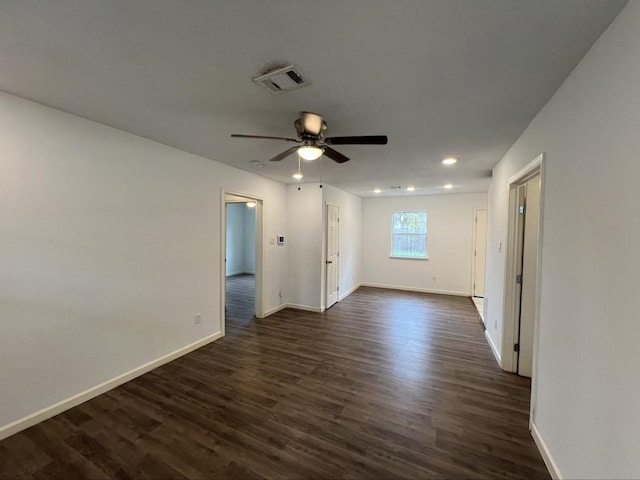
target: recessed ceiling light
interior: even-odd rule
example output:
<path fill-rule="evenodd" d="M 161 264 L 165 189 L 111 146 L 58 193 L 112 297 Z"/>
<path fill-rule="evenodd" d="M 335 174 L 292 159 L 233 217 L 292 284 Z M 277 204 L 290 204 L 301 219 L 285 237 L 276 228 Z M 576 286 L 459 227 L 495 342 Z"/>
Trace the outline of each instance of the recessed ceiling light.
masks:
<path fill-rule="evenodd" d="M 381 193 L 382 190 L 380 188 L 376 188 L 375 190 L 374 188 L 374 193 L 377 193 L 375 194 Z"/>
<path fill-rule="evenodd" d="M 452 165 L 456 163 L 457 163 L 458 159 L 454 157 L 449 157 L 442 160 L 442 163 L 445 165 Z"/>
<path fill-rule="evenodd" d="M 415 187 L 413 186 L 408 186 L 406 190 L 409 191 L 414 191 L 415 189 Z"/>
<path fill-rule="evenodd" d="M 453 188 L 453 185 L 452 184 L 446 184 L 443 186 L 445 189 L 449 189 Z"/>

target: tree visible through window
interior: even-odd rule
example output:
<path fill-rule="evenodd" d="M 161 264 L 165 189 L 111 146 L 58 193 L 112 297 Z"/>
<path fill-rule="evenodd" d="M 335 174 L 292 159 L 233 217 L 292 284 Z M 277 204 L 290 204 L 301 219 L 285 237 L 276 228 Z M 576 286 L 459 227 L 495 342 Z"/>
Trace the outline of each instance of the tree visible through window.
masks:
<path fill-rule="evenodd" d="M 427 212 L 393 212 L 392 223 L 392 242 L 391 257 L 417 258 L 427 258 Z"/>

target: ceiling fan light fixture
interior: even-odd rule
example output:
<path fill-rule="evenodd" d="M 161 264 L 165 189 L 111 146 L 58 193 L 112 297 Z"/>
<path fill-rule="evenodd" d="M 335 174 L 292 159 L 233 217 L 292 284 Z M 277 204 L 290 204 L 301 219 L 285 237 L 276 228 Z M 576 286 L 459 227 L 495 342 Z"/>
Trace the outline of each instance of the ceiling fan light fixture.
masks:
<path fill-rule="evenodd" d="M 454 164 L 457 163 L 458 159 L 454 157 L 450 157 L 443 159 L 442 162 L 444 165 L 448 165 L 449 166 Z"/>
<path fill-rule="evenodd" d="M 303 146 L 298 149 L 298 153 L 303 159 L 308 160 L 314 160 L 320 157 L 323 152 L 322 148 L 315 146 Z"/>

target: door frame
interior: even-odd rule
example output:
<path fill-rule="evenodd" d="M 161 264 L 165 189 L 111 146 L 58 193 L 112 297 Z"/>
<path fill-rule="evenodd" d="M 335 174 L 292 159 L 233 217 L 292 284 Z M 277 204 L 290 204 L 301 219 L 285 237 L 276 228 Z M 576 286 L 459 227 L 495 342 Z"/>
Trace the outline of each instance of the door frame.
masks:
<path fill-rule="evenodd" d="M 339 220 L 340 216 L 340 209 L 339 205 L 328 202 L 325 202 L 324 213 L 324 235 L 323 262 L 324 288 L 324 297 L 322 303 L 322 308 L 324 309 L 328 308 L 328 298 L 329 294 L 328 289 L 329 279 L 327 274 L 328 268 L 326 263 L 327 259 L 327 251 L 329 243 L 328 240 L 329 231 L 328 226 L 329 219 L 328 210 L 330 206 L 336 208 L 338 212 L 338 230 L 337 234 L 338 240 L 338 252 L 337 254 L 338 260 L 335 266 L 337 279 L 337 298 L 336 303 L 340 302 L 340 291 L 339 287 L 340 275 L 340 228 L 340 224 Z"/>
<path fill-rule="evenodd" d="M 226 317 L 225 313 L 226 295 L 226 267 L 225 263 L 226 253 L 226 232 L 227 228 L 226 215 L 226 196 L 231 195 L 245 198 L 256 202 L 255 223 L 255 318 L 264 318 L 264 244 L 263 240 L 264 236 L 264 199 L 256 194 L 241 192 L 233 189 L 225 188 L 221 188 L 220 231 L 220 302 L 221 332 L 224 337 L 226 330 Z"/>
<path fill-rule="evenodd" d="M 485 229 L 485 277 L 486 275 L 486 261 L 487 243 L 486 241 L 488 236 L 487 233 L 488 233 L 487 229 L 489 225 L 488 216 L 488 206 L 474 206 L 472 212 L 472 244 L 471 248 L 472 256 L 472 261 L 471 278 L 470 287 L 471 297 L 475 297 L 475 288 L 476 260 L 475 252 L 476 250 L 477 221 L 477 212 L 480 210 L 485 210 L 487 214 Z M 486 280 L 485 282 L 485 290 L 486 288 Z"/>
<path fill-rule="evenodd" d="M 518 291 L 515 280 L 518 264 L 522 255 L 518 243 L 518 234 L 522 218 L 518 213 L 517 188 L 539 174 L 541 183 L 538 228 L 536 291 L 534 305 L 534 321 L 532 373 L 530 419 L 530 427 L 533 421 L 535 411 L 537 390 L 537 381 L 538 347 L 541 283 L 541 271 L 543 247 L 544 204 L 546 181 L 546 153 L 543 152 L 508 180 L 509 198 L 508 233 L 506 247 L 505 285 L 503 303 L 502 360 L 501 369 L 511 372 L 517 372 L 518 355 L 514 351 L 514 345 L 517 341 L 519 314 L 519 306 Z"/>

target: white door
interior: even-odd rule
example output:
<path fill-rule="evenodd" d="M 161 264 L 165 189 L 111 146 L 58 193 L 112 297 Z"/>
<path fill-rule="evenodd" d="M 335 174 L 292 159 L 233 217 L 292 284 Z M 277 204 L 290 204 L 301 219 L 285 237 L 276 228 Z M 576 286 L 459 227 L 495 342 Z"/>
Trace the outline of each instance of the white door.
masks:
<path fill-rule="evenodd" d="M 474 267 L 473 290 L 473 296 L 478 297 L 484 297 L 485 281 L 486 247 L 486 233 L 487 209 L 477 209 L 476 211 L 474 228 L 475 232 L 474 238 L 475 242 L 474 247 Z"/>
<path fill-rule="evenodd" d="M 540 199 L 540 177 L 539 175 L 525 183 L 524 198 L 524 224 L 522 254 L 520 312 L 518 351 L 518 374 L 531 378 L 532 373 L 535 305 L 537 282 L 538 243 Z"/>
<path fill-rule="evenodd" d="M 326 249 L 326 308 L 330 307 L 338 301 L 339 289 L 339 270 L 338 266 L 339 258 L 339 242 L 339 223 L 338 206 L 327 204 L 326 229 L 327 234 Z"/>

